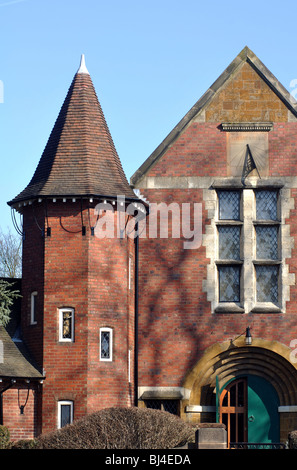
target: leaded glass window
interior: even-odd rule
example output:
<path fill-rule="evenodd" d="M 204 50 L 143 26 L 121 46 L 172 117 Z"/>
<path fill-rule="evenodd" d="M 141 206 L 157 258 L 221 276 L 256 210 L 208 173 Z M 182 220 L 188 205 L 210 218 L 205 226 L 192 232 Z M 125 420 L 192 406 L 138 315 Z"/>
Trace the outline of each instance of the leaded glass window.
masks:
<path fill-rule="evenodd" d="M 240 302 L 240 266 L 224 266 L 222 265 L 218 267 L 219 273 L 219 302 Z"/>
<path fill-rule="evenodd" d="M 240 191 L 236 191 L 230 190 L 232 191 L 218 191 L 219 205 L 219 219 L 224 220 L 240 220 Z"/>
<path fill-rule="evenodd" d="M 274 266 L 270 265 L 266 266 L 262 265 L 260 266 L 256 266 L 257 290 L 257 302 L 267 302 L 278 303 L 278 266 Z"/>
<path fill-rule="evenodd" d="M 100 360 L 103 361 L 112 361 L 112 329 L 110 328 L 101 328 L 100 331 Z"/>
<path fill-rule="evenodd" d="M 255 265 L 256 274 L 256 296 L 257 302 L 261 302 L 278 303 L 279 281 L 279 268 L 277 264 L 279 257 L 279 233 L 280 227 L 278 221 L 278 192 L 271 190 L 258 190 L 255 192 L 256 198 L 256 213 L 257 219 L 255 223 L 256 239 L 256 254 L 257 260 L 265 260 L 265 264 L 258 264 L 262 262 L 260 261 Z M 267 225 L 266 221 L 274 221 L 274 225 Z"/>
<path fill-rule="evenodd" d="M 257 220 L 277 220 L 277 191 L 267 190 L 257 190 L 256 193 L 256 216 Z"/>
<path fill-rule="evenodd" d="M 179 411 L 179 401 L 177 400 L 173 400 L 152 399 L 148 400 L 145 400 L 146 407 L 152 409 L 156 409 L 165 411 L 175 415 L 178 415 Z"/>
<path fill-rule="evenodd" d="M 240 260 L 240 227 L 234 226 L 218 226 L 219 238 L 219 258 L 221 259 Z"/>
<path fill-rule="evenodd" d="M 278 259 L 278 226 L 269 226 L 257 225 L 256 228 L 256 236 L 257 258 L 260 259 L 269 259 L 274 260 Z"/>

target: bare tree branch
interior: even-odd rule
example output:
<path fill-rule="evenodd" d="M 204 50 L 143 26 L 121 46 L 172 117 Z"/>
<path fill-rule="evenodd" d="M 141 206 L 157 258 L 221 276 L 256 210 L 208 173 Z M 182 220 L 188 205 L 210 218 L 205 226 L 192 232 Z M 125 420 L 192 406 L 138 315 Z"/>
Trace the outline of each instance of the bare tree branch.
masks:
<path fill-rule="evenodd" d="M 21 237 L 17 234 L 12 233 L 10 229 L 5 233 L 0 229 L 0 277 L 17 278 L 21 278 L 21 266 L 22 242 Z"/>

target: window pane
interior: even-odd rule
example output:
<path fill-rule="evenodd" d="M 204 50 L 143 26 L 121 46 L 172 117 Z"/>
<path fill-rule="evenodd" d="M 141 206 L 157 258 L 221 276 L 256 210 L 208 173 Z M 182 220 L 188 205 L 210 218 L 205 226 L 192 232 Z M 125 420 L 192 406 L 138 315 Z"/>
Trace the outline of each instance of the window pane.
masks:
<path fill-rule="evenodd" d="M 240 302 L 240 267 L 236 266 L 219 266 L 219 302 Z"/>
<path fill-rule="evenodd" d="M 219 259 L 229 259 L 240 260 L 240 227 L 225 227 L 222 226 L 218 228 L 219 234 Z"/>
<path fill-rule="evenodd" d="M 163 403 L 163 407 L 164 411 L 166 411 L 172 414 L 177 415 L 178 413 L 178 401 L 176 400 L 164 400 Z"/>
<path fill-rule="evenodd" d="M 72 312 L 70 311 L 64 311 L 63 314 L 63 338 L 66 339 L 71 339 L 72 335 Z"/>
<path fill-rule="evenodd" d="M 230 220 L 240 220 L 240 191 L 218 191 L 219 203 L 219 219 Z"/>
<path fill-rule="evenodd" d="M 257 292 L 257 301 L 262 302 L 268 302 L 277 303 L 278 299 L 278 266 L 256 266 Z"/>
<path fill-rule="evenodd" d="M 157 409 L 161 410 L 161 400 L 146 400 L 145 403 L 146 403 L 146 407 L 152 409 Z"/>
<path fill-rule="evenodd" d="M 261 190 L 263 191 L 256 191 L 256 216 L 258 220 L 277 220 L 277 192 L 275 191 Z"/>
<path fill-rule="evenodd" d="M 230 387 L 230 406 L 231 406 L 235 407 L 236 405 L 236 396 L 237 386 L 235 383 L 234 385 Z"/>
<path fill-rule="evenodd" d="M 278 259 L 278 227 L 272 226 L 256 226 L 257 246 L 257 259 Z"/>
<path fill-rule="evenodd" d="M 61 421 L 60 426 L 63 427 L 71 423 L 71 406 L 70 404 L 68 405 L 61 405 Z"/>
<path fill-rule="evenodd" d="M 102 331 L 101 334 L 101 358 L 104 359 L 109 359 L 110 357 L 110 332 L 106 331 Z"/>

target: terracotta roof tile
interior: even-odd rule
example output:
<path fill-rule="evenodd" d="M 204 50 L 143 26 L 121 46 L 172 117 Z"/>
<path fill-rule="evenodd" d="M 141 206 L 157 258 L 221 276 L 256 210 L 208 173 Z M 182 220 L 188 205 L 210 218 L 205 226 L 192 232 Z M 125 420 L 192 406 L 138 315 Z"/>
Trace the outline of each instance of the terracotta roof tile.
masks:
<path fill-rule="evenodd" d="M 12 205 L 20 201 L 43 196 L 86 196 L 93 195 L 112 196 L 123 195 L 127 198 L 137 199 L 126 178 L 92 82 L 89 74 L 78 71 L 73 80 L 35 172 L 28 186 L 8 204 Z"/>

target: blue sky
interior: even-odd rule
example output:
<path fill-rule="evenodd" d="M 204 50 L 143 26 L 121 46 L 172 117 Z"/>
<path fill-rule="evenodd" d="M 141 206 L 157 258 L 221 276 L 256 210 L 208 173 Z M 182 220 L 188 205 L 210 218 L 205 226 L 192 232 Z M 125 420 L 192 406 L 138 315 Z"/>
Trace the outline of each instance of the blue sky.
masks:
<path fill-rule="evenodd" d="M 243 48 L 247 44 L 289 91 L 292 80 L 297 79 L 297 32 L 296 27 L 297 3 L 292 1 L 218 1 L 207 2 L 198 0 L 107 0 L 0 0 L 0 79 L 3 86 L 3 99 L 0 103 L 0 227 L 5 231 L 11 225 L 10 209 L 6 202 L 14 197 L 29 183 L 39 160 L 83 53 L 101 105 L 126 174 L 129 179 L 137 169 Z"/>

